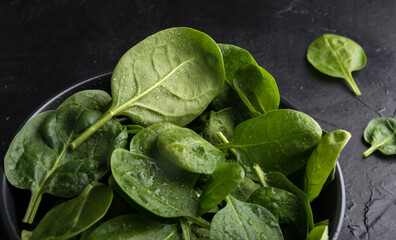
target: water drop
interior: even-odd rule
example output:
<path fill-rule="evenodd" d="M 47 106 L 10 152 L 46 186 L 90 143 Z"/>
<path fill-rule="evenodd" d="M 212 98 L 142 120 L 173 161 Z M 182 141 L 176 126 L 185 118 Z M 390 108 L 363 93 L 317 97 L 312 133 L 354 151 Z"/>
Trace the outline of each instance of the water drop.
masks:
<path fill-rule="evenodd" d="M 248 221 L 247 221 L 249 225 L 253 225 L 254 223 L 254 221 L 250 218 L 249 217 Z"/>

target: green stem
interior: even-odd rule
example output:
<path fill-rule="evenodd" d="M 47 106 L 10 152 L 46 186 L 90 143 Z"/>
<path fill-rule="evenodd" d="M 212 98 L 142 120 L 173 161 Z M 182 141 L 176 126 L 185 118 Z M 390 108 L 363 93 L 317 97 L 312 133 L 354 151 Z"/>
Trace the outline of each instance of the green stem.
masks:
<path fill-rule="evenodd" d="M 268 185 L 265 179 L 265 175 L 260 166 L 256 163 L 257 164 L 254 164 L 253 168 L 255 171 L 263 187 L 268 187 Z"/>
<path fill-rule="evenodd" d="M 374 152 L 374 151 L 378 149 L 378 146 L 376 145 L 374 145 L 372 146 L 363 153 L 364 157 L 367 157 Z"/>
<path fill-rule="evenodd" d="M 185 216 L 183 217 L 187 219 L 188 220 L 189 220 L 197 225 L 207 229 L 210 229 L 210 223 L 201 217 L 195 217 Z"/>
<path fill-rule="evenodd" d="M 359 96 L 361 95 L 361 93 L 356 84 L 352 76 L 352 74 L 353 73 L 349 72 L 347 74 L 346 82 L 347 81 L 356 95 Z"/>
<path fill-rule="evenodd" d="M 108 111 L 102 115 L 96 122 L 87 129 L 78 137 L 74 140 L 72 141 L 71 146 L 73 150 L 75 149 L 88 138 L 99 129 L 115 115 L 112 111 Z"/>
<path fill-rule="evenodd" d="M 35 216 L 39 206 L 42 199 L 42 193 L 40 192 L 33 192 L 30 199 L 29 204 L 24 217 L 22 221 L 29 224 L 33 223 Z"/>
<path fill-rule="evenodd" d="M 227 144 L 228 143 L 229 143 L 228 139 L 226 138 L 222 132 L 218 131 L 217 133 L 216 131 L 216 134 L 223 142 Z M 235 157 L 237 157 L 237 153 L 235 149 L 233 148 L 228 149 L 230 150 Z"/>
<path fill-rule="evenodd" d="M 189 224 L 186 222 L 187 220 L 183 218 L 179 218 L 180 225 L 182 230 L 182 234 L 183 240 L 190 240 L 191 238 L 191 230 Z"/>

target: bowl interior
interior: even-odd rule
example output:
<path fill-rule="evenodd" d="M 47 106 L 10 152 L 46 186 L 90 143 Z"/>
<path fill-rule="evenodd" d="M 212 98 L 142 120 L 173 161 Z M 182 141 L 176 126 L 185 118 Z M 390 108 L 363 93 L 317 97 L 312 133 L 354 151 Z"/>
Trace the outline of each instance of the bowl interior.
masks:
<path fill-rule="evenodd" d="M 315 222 L 329 219 L 329 233 L 330 239 L 336 240 L 341 229 L 345 208 L 345 192 L 343 178 L 340 166 L 337 162 L 336 169 L 335 180 L 323 190 L 320 196 L 311 204 L 314 212 Z M 24 226 L 20 224 L 22 219 L 30 198 L 30 191 L 17 189 L 8 183 L 2 168 L 1 169 L 0 184 L 1 188 L 0 205 L 1 220 L 8 238 L 13 240 L 20 239 L 20 232 Z M 101 89 L 110 92 L 110 81 L 111 73 L 106 73 L 84 81 L 68 88 L 51 98 L 34 112 L 31 117 L 41 112 L 54 109 L 69 96 L 79 91 L 89 89 Z M 54 198 L 46 194 L 43 198 L 40 212 L 46 212 L 45 206 L 49 206 L 52 204 L 46 204 L 54 201 Z M 281 96 L 281 108 L 287 108 L 299 110 L 299 109 L 286 99 Z M 37 218 L 41 217 L 39 212 Z"/>

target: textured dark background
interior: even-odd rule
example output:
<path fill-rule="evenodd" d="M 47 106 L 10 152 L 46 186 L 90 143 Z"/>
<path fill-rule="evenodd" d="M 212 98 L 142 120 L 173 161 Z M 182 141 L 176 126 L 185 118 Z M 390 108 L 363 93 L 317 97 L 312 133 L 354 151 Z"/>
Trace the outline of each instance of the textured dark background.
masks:
<path fill-rule="evenodd" d="M 365 159 L 362 154 L 368 146 L 362 139 L 364 128 L 371 119 L 379 116 L 396 117 L 396 0 L 324 0 L 226 1 L 37 1 L 2 1 L 0 5 L 0 153 L 2 159 L 13 136 L 27 117 L 46 100 L 64 88 L 96 75 L 111 71 L 124 52 L 138 42 L 151 34 L 168 27 L 181 26 L 193 27 L 208 34 L 218 42 L 234 44 L 249 50 L 257 61 L 275 77 L 281 94 L 319 122 L 325 130 L 345 129 L 352 133 L 352 138 L 342 153 L 340 163 L 345 177 L 347 201 L 344 223 L 339 239 L 396 239 L 396 157 L 387 157 L 377 153 Z M 365 49 L 368 60 L 366 67 L 353 75 L 362 93 L 360 97 L 355 96 L 343 80 L 331 78 L 319 73 L 306 61 L 305 54 L 309 43 L 324 33 L 336 33 L 353 39 Z"/>

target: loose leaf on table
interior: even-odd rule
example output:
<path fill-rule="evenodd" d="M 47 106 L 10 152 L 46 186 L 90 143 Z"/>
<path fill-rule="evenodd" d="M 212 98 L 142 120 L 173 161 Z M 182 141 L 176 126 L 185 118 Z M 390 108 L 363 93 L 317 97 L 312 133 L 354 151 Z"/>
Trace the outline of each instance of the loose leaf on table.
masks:
<path fill-rule="evenodd" d="M 256 115 L 260 115 L 269 111 L 272 110 L 278 109 L 280 102 L 280 97 L 277 85 L 274 78 L 266 70 L 259 66 L 254 64 L 247 64 L 240 67 L 235 73 L 233 81 L 233 85 L 238 93 L 240 97 L 250 111 Z"/>
<path fill-rule="evenodd" d="M 282 233 L 276 218 L 272 213 L 260 205 L 242 202 L 228 195 L 227 200 L 227 205 L 214 216 L 211 224 L 210 233 L 210 239 L 235 239 L 242 240 L 240 239 L 253 240 L 270 239 L 272 240 L 283 239 Z"/>
<path fill-rule="evenodd" d="M 157 139 L 157 146 L 161 155 L 179 167 L 190 172 L 206 174 L 211 174 L 219 166 L 225 163 L 225 156 L 223 152 L 215 147 L 189 128 L 178 127 L 176 128 L 171 128 L 163 130 L 159 135 Z"/>
<path fill-rule="evenodd" d="M 308 46 L 307 57 L 308 61 L 318 70 L 323 73 L 331 76 L 345 79 L 349 84 L 356 95 L 361 95 L 361 94 L 352 76 L 352 71 L 361 70 L 367 62 L 365 53 L 361 46 L 349 38 L 333 34 L 325 34 L 315 40 Z"/>
<path fill-rule="evenodd" d="M 170 122 L 182 126 L 187 124 L 200 115 L 219 92 L 224 82 L 225 77 L 223 60 L 221 52 L 216 43 L 207 35 L 194 29 L 183 27 L 164 29 L 152 35 L 137 44 L 124 54 L 113 71 L 111 80 L 112 104 L 108 111 L 93 125 L 86 130 L 82 135 L 73 141 L 72 145 L 74 149 L 113 116 L 122 115 L 129 117 L 134 123 L 144 126 L 162 122 Z"/>
<path fill-rule="evenodd" d="M 335 130 L 335 131 L 327 133 L 321 140 L 316 148 L 313 152 L 308 160 L 305 173 L 304 180 L 304 191 L 307 195 L 309 200 L 312 201 L 317 197 L 318 197 L 322 189 L 334 167 L 339 157 L 340 153 L 351 137 L 350 133 L 344 130 Z"/>
<path fill-rule="evenodd" d="M 366 142 L 372 145 L 369 149 L 364 152 L 364 156 L 367 157 L 376 150 L 378 150 L 382 153 L 386 155 L 392 155 L 396 154 L 396 119 L 394 118 L 382 117 L 378 117 L 371 120 L 367 126 L 364 132 L 364 138 Z"/>
<path fill-rule="evenodd" d="M 88 236 L 86 240 L 124 239 L 137 240 L 146 240 L 159 239 L 168 240 L 181 240 L 182 238 L 178 230 L 177 224 L 165 224 L 156 222 L 145 217 L 140 215 L 134 214 L 127 214 L 116 217 L 105 222 L 98 227 Z"/>
<path fill-rule="evenodd" d="M 270 211 L 278 220 L 280 226 L 285 239 L 305 239 L 307 235 L 307 217 L 304 208 L 303 204 L 299 198 L 294 194 L 285 190 L 273 187 L 262 187 L 257 190 L 249 197 L 248 202 L 260 205 L 264 207 Z"/>
<path fill-rule="evenodd" d="M 205 187 L 203 193 L 199 196 L 198 214 L 201 215 L 205 213 L 216 206 L 230 194 L 241 182 L 244 178 L 244 170 L 240 165 L 232 163 L 228 163 L 220 166 L 215 170 L 211 176 L 211 178 Z"/>
<path fill-rule="evenodd" d="M 307 238 L 307 240 L 327 240 L 329 239 L 328 232 L 328 226 L 326 225 L 318 225 L 320 226 L 316 226 L 309 234 Z"/>
<path fill-rule="evenodd" d="M 81 194 L 74 198 L 58 205 L 50 210 L 42 219 L 33 231 L 30 239 L 32 240 L 39 239 L 37 240 L 48 239 L 68 239 L 79 234 L 101 219 L 107 211 L 112 201 L 113 195 L 111 188 L 103 184 L 95 182 L 91 182 L 84 190 Z"/>
<path fill-rule="evenodd" d="M 185 179 L 166 175 L 162 169 L 158 168 L 156 161 L 147 156 L 138 154 L 134 152 L 130 152 L 122 149 L 118 149 L 113 152 L 111 160 L 111 167 L 114 178 L 119 186 L 131 199 L 144 208 L 161 217 L 179 217 L 184 216 L 197 217 L 196 213 L 198 204 L 197 197 L 192 186 L 186 183 Z"/>
<path fill-rule="evenodd" d="M 304 113 L 293 110 L 285 109 L 281 109 L 268 112 L 262 116 L 250 119 L 240 124 L 235 128 L 233 141 L 227 144 L 216 145 L 221 149 L 228 148 L 234 148 L 238 153 L 238 159 L 243 166 L 248 177 L 255 180 L 258 178 L 253 171 L 253 167 L 256 163 L 266 172 L 275 171 L 279 171 L 287 175 L 301 168 L 305 165 L 311 150 L 317 145 L 320 140 L 322 135 L 322 131 L 318 123 L 313 119 Z"/>
<path fill-rule="evenodd" d="M 217 132 L 222 132 L 227 139 L 231 141 L 233 138 L 233 133 L 235 126 L 243 121 L 241 116 L 237 109 L 233 108 L 227 108 L 217 112 L 213 111 L 210 112 L 209 119 L 205 125 L 203 133 L 203 137 L 211 143 L 214 144 L 218 144 L 222 143 L 217 134 Z"/>
<path fill-rule="evenodd" d="M 32 223 L 43 194 L 47 193 L 59 197 L 72 197 L 80 193 L 90 182 L 100 179 L 110 168 L 109 157 L 111 152 L 115 147 L 123 147 L 113 140 L 122 132 L 122 127 L 116 120 L 112 120 L 107 123 L 87 141 L 74 151 L 69 146 L 70 142 L 86 128 L 100 117 L 101 112 L 85 108 L 77 104 L 71 104 L 56 110 L 42 113 L 30 119 L 13 140 L 5 157 L 5 173 L 9 182 L 16 187 L 24 189 L 30 189 L 32 193 L 31 199 L 23 221 L 28 223 Z"/>

